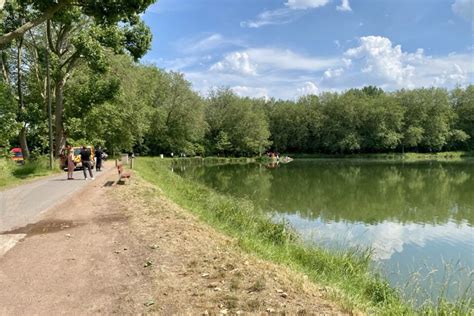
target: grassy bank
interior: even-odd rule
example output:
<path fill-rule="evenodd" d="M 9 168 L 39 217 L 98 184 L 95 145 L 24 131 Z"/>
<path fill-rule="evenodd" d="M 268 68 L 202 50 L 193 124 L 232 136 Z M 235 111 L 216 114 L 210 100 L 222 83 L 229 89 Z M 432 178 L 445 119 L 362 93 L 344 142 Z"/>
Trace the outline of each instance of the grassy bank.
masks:
<path fill-rule="evenodd" d="M 458 151 L 454 152 L 423 153 L 412 153 L 412 152 L 401 154 L 403 153 L 380 153 L 358 154 L 341 154 L 337 155 L 321 154 L 289 154 L 290 157 L 297 158 L 327 158 L 334 159 L 332 158 L 351 159 L 362 159 L 381 160 L 413 162 L 420 161 L 453 161 L 474 160 L 474 152 L 469 152 Z"/>
<path fill-rule="evenodd" d="M 141 158 L 136 160 L 136 169 L 140 176 L 151 183 L 158 185 L 166 196 L 181 206 L 199 215 L 201 219 L 224 232 L 238 239 L 241 248 L 268 260 L 285 265 L 306 275 L 315 282 L 329 287 L 332 297 L 348 310 L 359 310 L 372 314 L 408 315 L 413 314 L 440 315 L 468 315 L 472 307 L 470 300 L 461 300 L 453 304 L 441 299 L 435 303 L 429 302 L 416 311 L 408 302 L 403 301 L 400 294 L 381 277 L 369 269 L 370 251 L 353 249 L 337 252 L 315 247 L 304 245 L 295 233 L 284 223 L 273 223 L 269 216 L 256 209 L 251 202 L 220 194 L 213 190 L 200 184 L 176 175 L 170 168 L 172 159 Z"/>
<path fill-rule="evenodd" d="M 146 180 L 159 186 L 168 197 L 183 207 L 198 214 L 200 218 L 239 240 L 240 246 L 247 251 L 258 255 L 268 260 L 287 265 L 306 274 L 309 278 L 320 284 L 329 286 L 334 296 L 343 306 L 349 310 L 357 309 L 375 313 L 393 313 L 400 314 L 412 312 L 411 308 L 401 301 L 397 292 L 390 287 L 387 282 L 369 272 L 370 252 L 361 250 L 351 250 L 337 253 L 320 248 L 305 246 L 291 229 L 284 223 L 273 223 L 268 216 L 256 209 L 249 201 L 237 199 L 217 193 L 209 188 L 182 178 L 170 171 L 169 166 L 172 160 L 165 160 L 150 158 L 141 158 L 136 160 L 136 171 Z"/>
<path fill-rule="evenodd" d="M 49 169 L 49 160 L 45 157 L 41 157 L 35 160 L 30 161 L 23 165 L 19 165 L 12 161 L 7 159 L 0 159 L 0 190 L 16 185 L 28 180 L 39 177 L 49 175 L 60 172 L 59 166 L 56 166 L 53 171 Z"/>

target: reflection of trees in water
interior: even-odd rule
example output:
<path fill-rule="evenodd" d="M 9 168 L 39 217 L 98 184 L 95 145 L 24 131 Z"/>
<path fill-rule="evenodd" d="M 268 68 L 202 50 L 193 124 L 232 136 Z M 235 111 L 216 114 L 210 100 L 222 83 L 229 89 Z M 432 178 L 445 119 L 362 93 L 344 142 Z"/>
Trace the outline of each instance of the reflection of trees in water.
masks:
<path fill-rule="evenodd" d="M 373 223 L 389 220 L 401 222 L 444 223 L 451 219 L 457 221 L 467 220 L 472 225 L 474 221 L 474 164 L 448 163 L 412 163 L 408 164 L 319 161 L 301 161 L 283 166 L 275 170 L 268 170 L 253 164 L 247 165 L 230 165 L 200 168 L 194 170 L 194 176 L 213 188 L 239 196 L 248 196 L 264 209 L 275 209 L 290 213 L 297 213 L 302 217 L 312 219 L 320 217 L 326 220 L 341 220 Z"/>
<path fill-rule="evenodd" d="M 192 177 L 217 190 L 223 193 L 228 193 L 249 199 L 253 201 L 258 201 L 259 206 L 268 205 L 268 201 L 272 188 L 272 171 L 265 168 L 264 166 L 255 164 L 228 164 L 226 165 L 218 165 L 193 168 L 190 172 Z"/>

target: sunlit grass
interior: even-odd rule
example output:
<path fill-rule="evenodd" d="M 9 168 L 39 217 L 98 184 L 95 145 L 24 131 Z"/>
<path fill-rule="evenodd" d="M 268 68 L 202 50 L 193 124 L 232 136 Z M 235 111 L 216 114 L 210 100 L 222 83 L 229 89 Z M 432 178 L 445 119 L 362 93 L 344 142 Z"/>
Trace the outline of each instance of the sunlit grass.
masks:
<path fill-rule="evenodd" d="M 19 165 L 14 162 L 7 159 L 0 159 L 0 188 L 4 189 L 5 188 L 18 184 L 26 180 L 48 175 L 59 172 L 59 166 L 55 164 L 55 168 L 52 170 L 49 169 L 49 163 L 47 157 L 40 157 L 36 159 L 28 162 L 23 165 Z"/>

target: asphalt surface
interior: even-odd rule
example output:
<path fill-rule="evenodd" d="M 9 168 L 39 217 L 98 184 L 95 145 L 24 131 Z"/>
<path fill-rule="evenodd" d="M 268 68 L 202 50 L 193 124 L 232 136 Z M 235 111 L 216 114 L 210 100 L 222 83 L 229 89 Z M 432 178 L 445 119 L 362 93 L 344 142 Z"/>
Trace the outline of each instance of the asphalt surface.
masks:
<path fill-rule="evenodd" d="M 95 180 L 85 180 L 82 170 L 79 170 L 74 173 L 75 180 L 66 180 L 67 173 L 65 172 L 58 175 L 44 178 L 21 185 L 4 191 L 0 191 L 0 257 L 10 249 L 23 237 L 19 234 L 9 234 L 8 232 L 39 221 L 41 217 L 47 210 L 64 201 L 76 193 L 80 194 L 81 189 L 90 183 L 100 178 L 105 171 L 99 172 L 94 172 Z"/>

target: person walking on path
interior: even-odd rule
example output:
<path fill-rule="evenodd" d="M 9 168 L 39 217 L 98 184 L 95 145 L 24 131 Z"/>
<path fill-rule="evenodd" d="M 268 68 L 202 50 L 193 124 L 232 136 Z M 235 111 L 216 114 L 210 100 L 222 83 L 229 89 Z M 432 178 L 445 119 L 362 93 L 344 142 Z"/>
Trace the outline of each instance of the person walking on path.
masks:
<path fill-rule="evenodd" d="M 87 176 L 86 169 L 87 167 L 91 180 L 95 180 L 94 179 L 93 175 L 91 166 L 92 167 L 90 159 L 91 159 L 91 151 L 85 146 L 83 146 L 80 153 L 81 157 L 81 161 L 82 163 L 84 176 L 85 180 L 87 180 Z"/>
<path fill-rule="evenodd" d="M 100 172 L 101 170 L 102 164 L 103 152 L 101 146 L 100 146 L 96 149 L 95 153 L 96 161 L 96 172 Z"/>
<path fill-rule="evenodd" d="M 66 179 L 70 180 L 74 180 L 73 175 L 75 167 L 74 160 L 74 152 L 70 144 L 67 147 L 67 160 L 68 178 Z"/>

